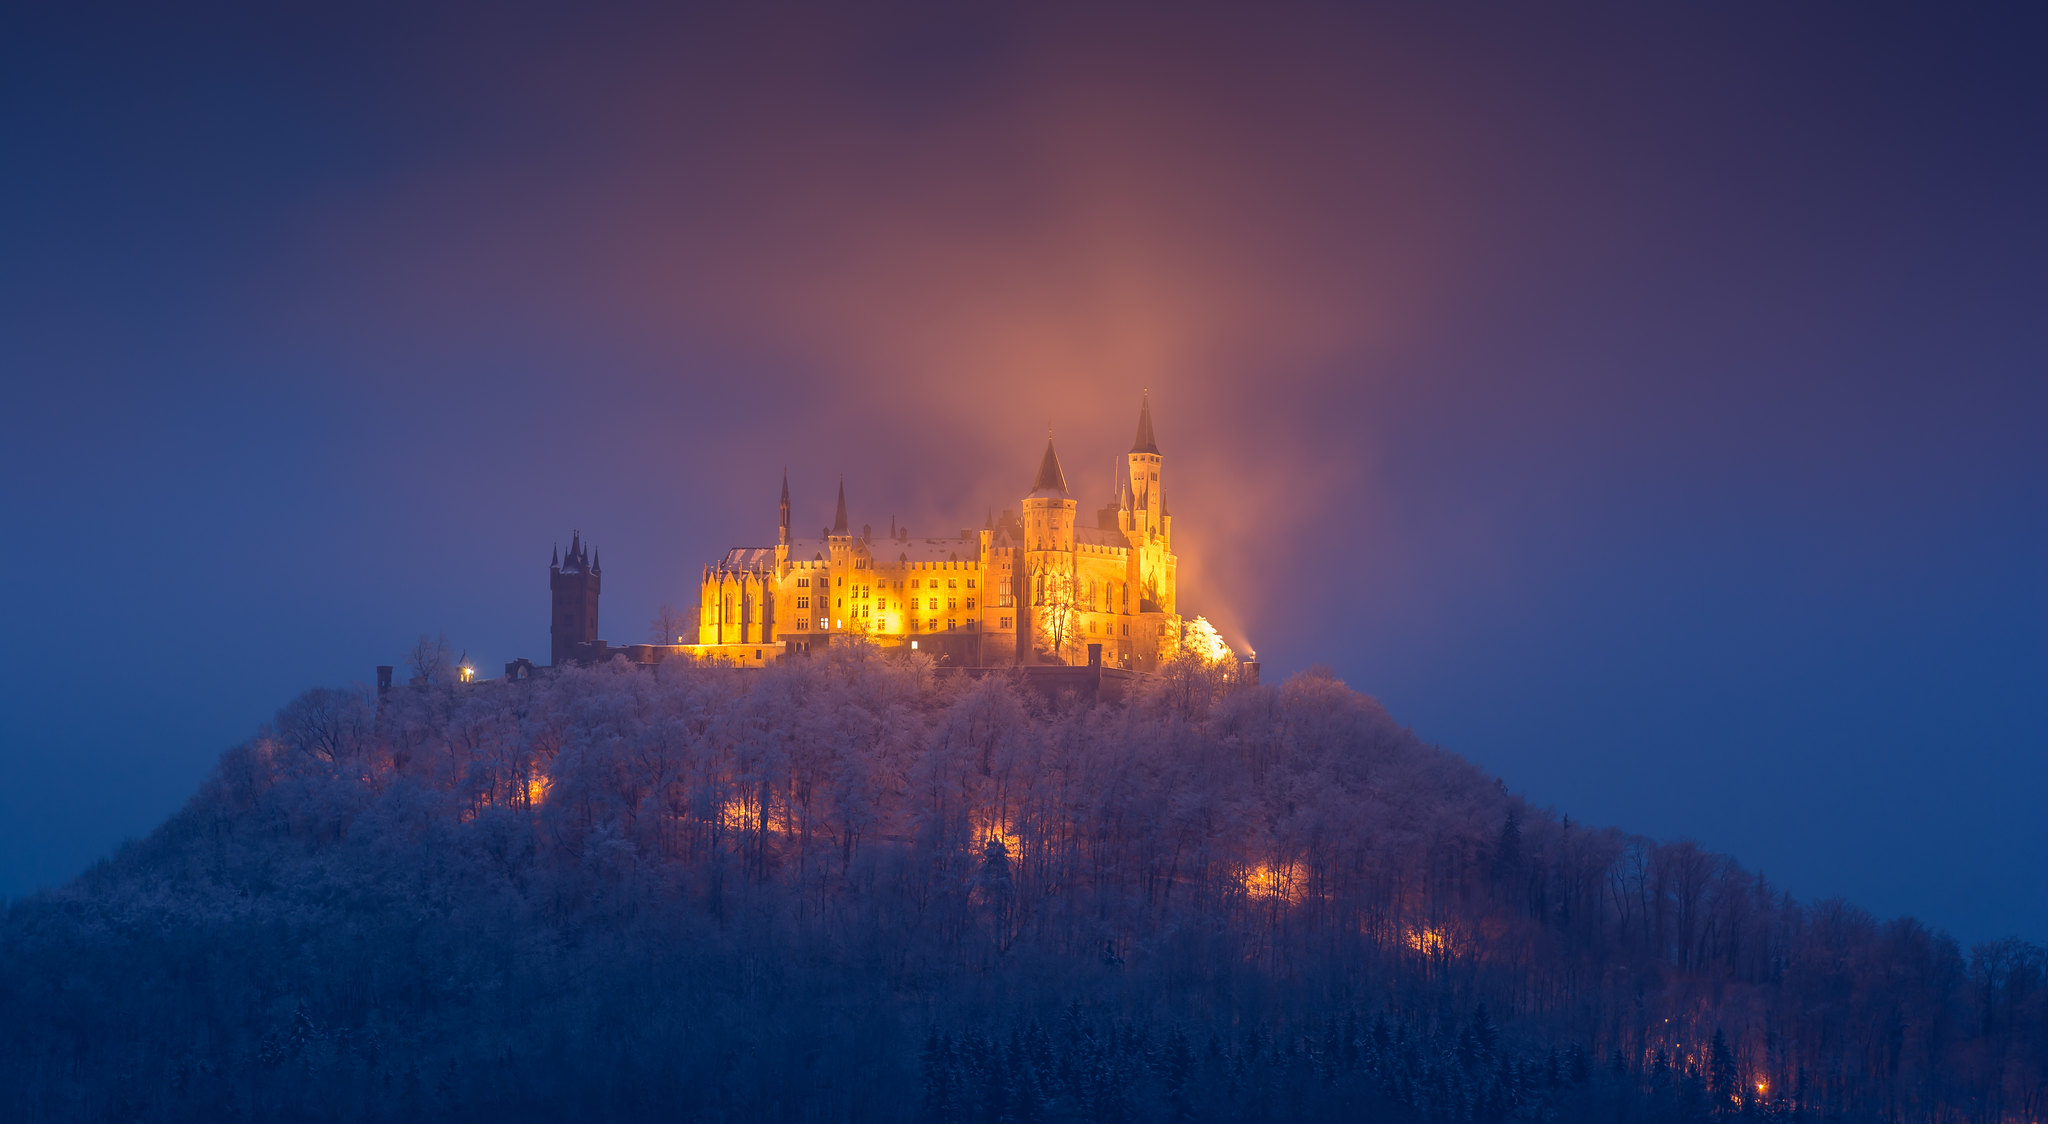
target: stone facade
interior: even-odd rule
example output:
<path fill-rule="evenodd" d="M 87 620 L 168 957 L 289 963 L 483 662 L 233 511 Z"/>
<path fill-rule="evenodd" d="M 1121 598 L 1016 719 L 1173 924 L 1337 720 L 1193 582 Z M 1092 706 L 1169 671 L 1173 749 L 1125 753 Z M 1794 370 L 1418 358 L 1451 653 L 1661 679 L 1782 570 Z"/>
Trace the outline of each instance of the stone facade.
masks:
<path fill-rule="evenodd" d="M 1113 500 L 1084 523 L 1049 436 L 1034 482 L 1017 509 L 990 515 L 979 531 L 964 530 L 952 538 L 914 538 L 893 526 L 884 537 L 850 529 L 842 481 L 833 525 L 815 539 L 792 535 L 787 478 L 783 482 L 778 539 L 774 546 L 737 547 L 701 573 L 698 644 L 683 647 L 702 657 L 725 657 L 755 646 L 801 651 L 853 635 L 890 647 L 916 647 L 955 667 L 1084 663 L 1096 657 L 1105 667 L 1149 671 L 1174 653 L 1181 634 L 1171 522 L 1148 400 L 1141 404 L 1137 434 Z M 595 636 L 593 566 L 591 637 Z"/>
<path fill-rule="evenodd" d="M 551 558 L 550 583 L 552 602 L 550 637 L 550 664 L 559 666 L 581 658 L 584 649 L 598 642 L 598 603 L 601 590 L 601 567 L 576 532 L 566 557 Z"/>

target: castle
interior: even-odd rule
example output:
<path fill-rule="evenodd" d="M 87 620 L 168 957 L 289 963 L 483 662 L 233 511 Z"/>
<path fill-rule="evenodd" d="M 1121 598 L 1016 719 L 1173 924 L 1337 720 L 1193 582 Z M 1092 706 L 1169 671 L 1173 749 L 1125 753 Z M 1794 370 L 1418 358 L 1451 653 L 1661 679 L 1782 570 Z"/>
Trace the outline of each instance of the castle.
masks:
<path fill-rule="evenodd" d="M 1084 525 L 1050 435 L 1030 489 L 1017 507 L 953 537 L 915 538 L 898 526 L 878 540 L 868 525 L 852 533 L 842 480 L 833 523 L 813 539 L 793 534 L 789 483 L 784 473 L 775 546 L 735 547 L 701 572 L 695 640 L 614 646 L 598 637 L 602 566 L 595 549 L 575 533 L 565 554 L 558 547 L 550 562 L 550 666 L 598 665 L 620 658 L 642 666 L 677 658 L 755 668 L 838 641 L 923 651 L 944 671 L 1023 667 L 1027 682 L 1048 693 L 1070 689 L 1095 697 L 1113 697 L 1135 676 L 1154 671 L 1184 649 L 1213 664 L 1229 657 L 1239 682 L 1258 682 L 1257 656 L 1233 653 L 1200 617 L 1184 623 L 1177 602 L 1177 564 L 1158 448 L 1147 395 L 1111 503 L 1094 511 L 1094 525 Z M 506 681 L 526 680 L 542 669 L 525 658 L 505 664 Z M 393 688 L 393 665 L 376 668 L 379 698 Z M 458 679 L 473 682 L 475 669 L 464 662 Z"/>
<path fill-rule="evenodd" d="M 1134 440 L 1111 502 L 1084 524 L 1050 436 L 1031 486 L 1017 509 L 989 515 L 982 529 L 942 538 L 915 538 L 899 527 L 878 539 L 868 525 L 853 533 L 841 481 L 833 525 L 816 537 L 798 537 L 792 527 L 789 487 L 785 472 L 775 545 L 734 548 L 701 573 L 696 644 L 680 645 L 695 656 L 746 665 L 853 635 L 881 645 L 926 650 L 942 663 L 964 667 L 1085 663 L 1150 672 L 1177 650 L 1181 636 L 1170 516 L 1147 395 L 1142 401 Z M 597 566 L 593 559 L 577 579 L 591 590 L 590 635 L 594 636 Z M 565 596 L 556 592 L 558 628 Z"/>

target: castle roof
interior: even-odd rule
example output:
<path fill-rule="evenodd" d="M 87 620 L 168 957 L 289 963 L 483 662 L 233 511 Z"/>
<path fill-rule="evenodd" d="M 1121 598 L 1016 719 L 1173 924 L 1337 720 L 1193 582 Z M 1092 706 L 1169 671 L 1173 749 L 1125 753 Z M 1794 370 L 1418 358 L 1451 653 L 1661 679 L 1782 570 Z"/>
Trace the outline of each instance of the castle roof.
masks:
<path fill-rule="evenodd" d="M 1131 452 L 1159 455 L 1160 451 L 1157 446 L 1149 411 L 1149 392 L 1146 392 L 1141 401 L 1141 411 Z"/>
<path fill-rule="evenodd" d="M 1059 460 L 1050 437 L 1030 494 L 1032 497 L 1051 496 L 1066 497 L 1070 495 Z"/>
<path fill-rule="evenodd" d="M 883 565 L 907 562 L 972 561 L 979 559 L 978 535 L 971 539 L 954 536 L 945 538 L 877 539 L 858 541 L 855 546 L 856 553 L 866 552 Z M 774 569 L 777 547 L 736 547 L 728 550 L 716 567 L 727 570 Z M 794 538 L 788 544 L 788 560 L 799 563 L 830 560 L 831 544 L 826 538 Z"/>
<path fill-rule="evenodd" d="M 776 547 L 736 547 L 728 551 L 718 564 L 718 568 L 732 570 L 771 569 L 775 566 Z"/>
<path fill-rule="evenodd" d="M 560 556 L 558 562 L 551 557 L 551 570 L 557 569 L 564 573 L 600 572 L 595 564 L 588 544 L 583 544 L 580 539 L 580 531 L 572 533 L 572 543 L 566 554 Z"/>
<path fill-rule="evenodd" d="M 839 482 L 837 502 L 832 533 L 836 535 L 846 535 L 849 531 L 849 525 L 843 479 Z"/>

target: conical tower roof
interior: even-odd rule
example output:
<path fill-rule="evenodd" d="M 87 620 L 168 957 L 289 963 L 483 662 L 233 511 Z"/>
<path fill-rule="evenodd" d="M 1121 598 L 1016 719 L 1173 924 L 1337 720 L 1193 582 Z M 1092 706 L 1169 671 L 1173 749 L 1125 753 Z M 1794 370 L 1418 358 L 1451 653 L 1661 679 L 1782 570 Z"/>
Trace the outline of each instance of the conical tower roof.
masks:
<path fill-rule="evenodd" d="M 843 477 L 839 483 L 834 522 L 831 532 L 835 535 L 844 535 L 849 533 L 849 523 L 843 481 Z"/>
<path fill-rule="evenodd" d="M 1031 496 L 1052 495 L 1065 497 L 1070 495 L 1052 440 L 1049 435 L 1047 446 L 1032 488 Z"/>
<path fill-rule="evenodd" d="M 1149 392 L 1146 391 L 1141 401 L 1141 411 L 1131 452 L 1157 455 L 1161 452 L 1157 446 L 1149 410 Z"/>

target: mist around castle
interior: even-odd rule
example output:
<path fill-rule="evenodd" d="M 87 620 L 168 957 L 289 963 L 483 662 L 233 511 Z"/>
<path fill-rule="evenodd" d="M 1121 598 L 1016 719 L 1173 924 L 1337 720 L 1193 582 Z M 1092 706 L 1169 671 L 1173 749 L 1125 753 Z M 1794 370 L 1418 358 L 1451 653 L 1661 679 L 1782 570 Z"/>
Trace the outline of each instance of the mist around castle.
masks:
<path fill-rule="evenodd" d="M 694 1123 L 2048 1124 L 2048 331 L 2048 6 L 1818 3 L 1402 4 L 115 4 L 12 4 L 0 28 L 0 591 L 0 1124 Z"/>
<path fill-rule="evenodd" d="M 1415 1121 L 2032 1121 L 2048 1102 L 2048 949 L 2014 939 L 1965 948 L 1910 919 L 1880 920 L 1843 901 L 1799 902 L 1732 857 L 1560 817 L 1415 734 L 1322 668 L 1276 683 L 1178 602 L 1171 524 L 1149 399 L 1110 499 L 1086 526 L 1050 438 L 1021 504 L 951 538 L 851 527 L 844 487 L 819 538 L 795 534 L 785 478 L 774 547 L 736 547 L 702 571 L 693 626 L 665 606 L 648 642 L 615 645 L 600 637 L 603 558 L 579 533 L 548 564 L 550 662 L 516 659 L 492 677 L 430 635 L 366 687 L 309 689 L 230 751 L 179 814 L 66 887 L 10 904 L 0 939 L 0 1093 L 21 1120 Z"/>

